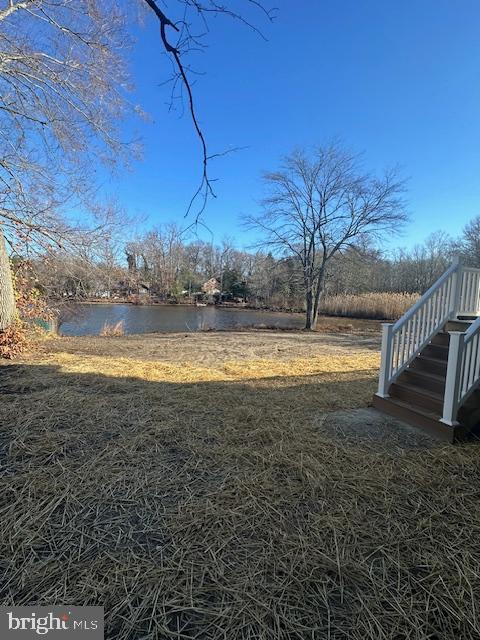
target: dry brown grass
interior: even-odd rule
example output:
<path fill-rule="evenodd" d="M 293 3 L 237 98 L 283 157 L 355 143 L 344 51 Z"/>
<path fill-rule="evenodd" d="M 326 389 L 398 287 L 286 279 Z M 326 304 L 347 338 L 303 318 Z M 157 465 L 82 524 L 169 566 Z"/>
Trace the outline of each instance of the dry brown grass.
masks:
<path fill-rule="evenodd" d="M 403 314 L 415 303 L 419 296 L 416 294 L 383 292 L 385 293 L 371 293 L 356 295 L 341 295 L 326 297 L 323 301 L 321 307 L 321 312 L 328 315 L 358 318 L 364 318 L 394 320 L 399 318 Z"/>
<path fill-rule="evenodd" d="M 0 368 L 0 419 L 3 447 L 2 502 L 0 514 L 1 600 L 5 604 L 58 603 L 105 605 L 108 639 L 175 638 L 224 640 L 357 639 L 467 640 L 480 637 L 477 602 L 480 592 L 478 535 L 480 528 L 478 447 L 471 445 L 425 449 L 376 450 L 346 438 L 336 439 L 322 427 L 322 415 L 333 409 L 366 406 L 374 388 L 378 361 L 377 352 L 284 360 L 274 358 L 251 361 L 226 361 L 215 367 L 193 362 L 177 363 L 57 353 Z"/>
<path fill-rule="evenodd" d="M 99 335 L 103 337 L 118 337 L 123 336 L 125 332 L 124 327 L 124 322 L 125 321 L 121 320 L 114 324 L 105 322 L 101 330 Z"/>

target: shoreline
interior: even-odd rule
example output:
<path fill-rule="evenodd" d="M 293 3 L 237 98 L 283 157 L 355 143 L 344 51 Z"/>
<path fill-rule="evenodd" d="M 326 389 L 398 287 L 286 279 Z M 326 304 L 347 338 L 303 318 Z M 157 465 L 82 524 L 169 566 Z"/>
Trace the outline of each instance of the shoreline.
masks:
<path fill-rule="evenodd" d="M 73 304 L 84 305 L 115 305 L 122 304 L 141 307 L 169 307 L 176 308 L 180 307 L 205 309 L 206 308 L 229 309 L 237 311 L 250 311 L 262 313 L 283 314 L 293 315 L 297 316 L 306 314 L 304 310 L 297 310 L 281 309 L 269 307 L 241 306 L 234 303 L 207 304 L 199 306 L 189 303 L 172 303 L 162 302 L 134 304 L 126 300 L 107 301 L 97 300 L 87 300 L 85 301 L 74 301 Z M 319 314 L 319 322 L 322 318 L 335 319 L 339 319 L 347 321 L 352 321 L 375 322 L 380 323 L 395 322 L 397 318 L 385 318 L 347 315 L 338 315 L 326 313 Z"/>
<path fill-rule="evenodd" d="M 172 307 L 215 308 L 241 310 L 274 313 L 284 313 L 300 315 L 305 313 L 305 310 L 291 309 L 282 309 L 274 307 L 261 307 L 239 303 L 223 303 L 202 305 L 198 306 L 193 303 L 183 302 L 173 303 L 161 301 L 156 302 L 134 303 L 127 300 L 87 300 L 83 301 L 79 300 L 72 301 L 73 304 L 90 305 L 116 305 L 121 304 L 144 307 Z"/>
<path fill-rule="evenodd" d="M 309 330 L 299 326 L 280 326 L 269 323 L 261 323 L 223 327 L 209 327 L 198 329 L 180 329 L 137 332 L 125 332 L 118 336 L 103 336 L 98 333 L 91 333 L 63 334 L 60 326 L 57 336 L 61 338 L 91 338 L 98 337 L 104 339 L 117 339 L 121 337 L 128 338 L 135 337 L 139 338 L 153 336 L 195 335 L 220 334 L 266 334 L 313 335 L 371 335 L 380 333 L 382 321 L 377 320 L 355 319 L 322 316 L 319 320 L 317 326 L 314 330 Z"/>

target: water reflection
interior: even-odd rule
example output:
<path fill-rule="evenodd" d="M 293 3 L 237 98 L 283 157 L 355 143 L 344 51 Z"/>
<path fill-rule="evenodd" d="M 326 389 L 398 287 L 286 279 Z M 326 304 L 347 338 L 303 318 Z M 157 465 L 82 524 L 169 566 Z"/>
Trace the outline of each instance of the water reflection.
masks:
<path fill-rule="evenodd" d="M 69 336 L 92 335 L 99 334 L 105 323 L 112 324 L 123 321 L 126 334 L 156 332 L 189 332 L 210 329 L 233 329 L 237 327 L 248 327 L 254 325 L 264 325 L 268 326 L 302 328 L 304 321 L 301 314 L 295 314 L 239 309 L 220 308 L 212 306 L 202 307 L 167 305 L 138 306 L 129 304 L 85 304 L 78 306 L 78 313 L 75 320 L 63 323 L 60 328 L 60 333 Z"/>

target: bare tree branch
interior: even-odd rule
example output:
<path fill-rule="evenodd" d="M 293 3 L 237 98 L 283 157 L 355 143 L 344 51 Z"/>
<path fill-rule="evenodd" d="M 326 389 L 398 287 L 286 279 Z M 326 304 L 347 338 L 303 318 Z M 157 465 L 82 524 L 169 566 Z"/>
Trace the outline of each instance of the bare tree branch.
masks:
<path fill-rule="evenodd" d="M 168 17 L 155 0 L 143 0 L 154 13 L 160 22 L 160 36 L 164 49 L 174 62 L 175 73 L 174 82 L 179 78 L 187 94 L 188 108 L 195 132 L 200 142 L 202 159 L 202 171 L 200 183 L 190 199 L 185 216 L 189 215 L 198 198 L 201 197 L 200 205 L 195 215 L 195 224 L 198 222 L 207 205 L 209 197 L 216 198 L 212 180 L 209 175 L 209 162 L 213 159 L 234 151 L 232 150 L 213 154 L 209 154 L 205 135 L 199 123 L 192 87 L 183 58 L 186 50 L 191 50 L 191 42 L 199 44 L 199 40 L 191 35 L 186 18 L 186 10 L 191 7 L 201 18 L 208 29 L 206 16 L 210 14 L 222 14 L 231 18 L 239 20 L 263 37 L 260 30 L 238 13 L 227 6 L 212 0 L 201 2 L 197 0 L 184 0 L 185 10 L 184 16 L 181 22 L 182 29 Z M 248 4 L 259 10 L 271 22 L 274 18 L 276 9 L 267 10 L 259 0 L 248 0 Z M 167 34 L 168 27 L 181 36 L 174 46 L 170 40 Z M 187 31 L 186 37 L 182 39 L 182 34 Z"/>

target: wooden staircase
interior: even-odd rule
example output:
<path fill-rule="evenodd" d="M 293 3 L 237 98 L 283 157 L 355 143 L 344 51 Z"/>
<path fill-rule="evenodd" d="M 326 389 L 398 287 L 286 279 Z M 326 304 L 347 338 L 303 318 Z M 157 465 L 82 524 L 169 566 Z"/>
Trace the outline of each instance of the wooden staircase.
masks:
<path fill-rule="evenodd" d="M 384 323 L 382 329 L 382 344 L 378 388 L 373 401 L 374 406 L 389 414 L 428 431 L 451 442 L 464 437 L 468 433 L 480 429 L 480 269 L 464 266 L 457 259 L 396 323 Z"/>
<path fill-rule="evenodd" d="M 441 421 L 443 411 L 450 337 L 449 331 L 466 331 L 473 322 L 466 320 L 454 320 L 448 322 L 430 341 L 401 373 L 389 387 L 388 397 L 381 397 L 376 394 L 373 399 L 373 406 L 386 413 L 450 442 L 460 439 L 474 426 L 477 414 L 480 420 L 480 392 L 475 392 L 460 412 L 458 424 L 450 426 Z"/>

